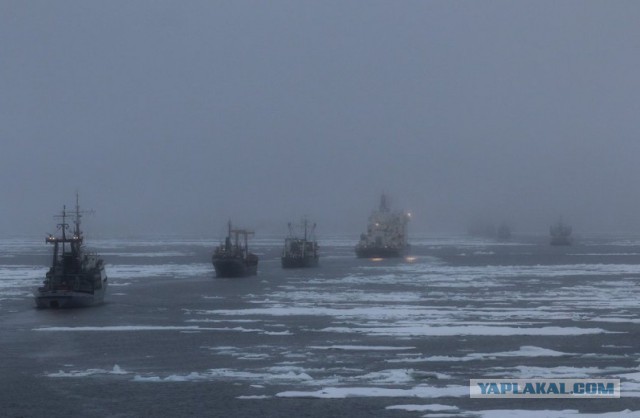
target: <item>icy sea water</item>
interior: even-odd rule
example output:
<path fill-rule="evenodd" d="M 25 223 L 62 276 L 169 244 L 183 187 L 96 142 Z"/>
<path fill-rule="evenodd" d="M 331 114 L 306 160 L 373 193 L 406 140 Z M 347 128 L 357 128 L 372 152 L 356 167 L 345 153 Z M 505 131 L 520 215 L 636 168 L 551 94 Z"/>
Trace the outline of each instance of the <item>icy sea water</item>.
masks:
<path fill-rule="evenodd" d="M 209 259 L 216 241 L 183 239 L 101 240 L 88 243 L 106 259 L 110 286 L 104 306 L 77 310 L 36 310 L 30 295 L 47 269 L 51 252 L 41 239 L 0 239 L 0 415 L 4 417 L 316 417 L 570 417 L 575 416 L 640 417 L 640 240 L 625 238 L 585 238 L 572 247 L 549 247 L 543 237 L 500 243 L 457 237 L 413 239 L 412 255 L 409 259 L 379 261 L 355 259 L 352 240 L 321 240 L 321 266 L 313 270 L 282 270 L 279 265 L 280 239 L 255 240 L 253 249 L 261 256 L 258 277 L 239 279 L 216 279 Z M 469 399 L 468 379 L 481 378 L 621 378 L 622 398 L 609 400 L 537 399 L 505 400 Z"/>

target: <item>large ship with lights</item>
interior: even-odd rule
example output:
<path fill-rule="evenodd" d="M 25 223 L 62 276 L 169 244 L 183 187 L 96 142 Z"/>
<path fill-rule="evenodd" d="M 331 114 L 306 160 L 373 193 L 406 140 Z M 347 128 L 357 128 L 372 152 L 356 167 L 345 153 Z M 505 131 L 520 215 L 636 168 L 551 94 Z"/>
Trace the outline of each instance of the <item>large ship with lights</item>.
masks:
<path fill-rule="evenodd" d="M 223 278 L 230 278 L 252 276 L 257 275 L 258 256 L 250 252 L 248 248 L 248 237 L 254 234 L 253 231 L 242 229 L 233 229 L 230 220 L 228 223 L 228 233 L 224 243 L 218 246 L 215 250 L 212 256 L 212 262 L 216 273 L 216 277 Z"/>
<path fill-rule="evenodd" d="M 288 224 L 289 228 L 289 235 L 285 240 L 283 251 L 281 259 L 282 268 L 297 268 L 314 267 L 318 266 L 319 255 L 318 254 L 318 245 L 314 235 L 316 225 L 309 226 L 308 222 L 305 218 L 302 223 L 303 235 L 301 236 L 296 234 L 291 223 Z"/>
<path fill-rule="evenodd" d="M 392 212 L 389 207 L 388 198 L 384 194 L 381 196 L 379 208 L 371 214 L 368 221 L 367 232 L 361 235 L 359 243 L 355 246 L 355 251 L 358 258 L 390 258 L 403 257 L 408 253 L 409 247 L 407 240 L 407 225 L 411 214 L 403 212 Z"/>
<path fill-rule="evenodd" d="M 68 213 L 64 205 L 61 215 L 57 216 L 62 222 L 56 225 L 60 236 L 49 235 L 46 239 L 46 243 L 54 245 L 52 264 L 46 275 L 42 286 L 37 288 L 34 293 L 37 308 L 68 308 L 92 306 L 103 303 L 107 285 L 107 278 L 103 261 L 97 254 L 85 251 L 81 226 L 81 213 L 77 194 L 75 212 Z M 73 231 L 69 227 L 68 218 L 73 220 Z"/>

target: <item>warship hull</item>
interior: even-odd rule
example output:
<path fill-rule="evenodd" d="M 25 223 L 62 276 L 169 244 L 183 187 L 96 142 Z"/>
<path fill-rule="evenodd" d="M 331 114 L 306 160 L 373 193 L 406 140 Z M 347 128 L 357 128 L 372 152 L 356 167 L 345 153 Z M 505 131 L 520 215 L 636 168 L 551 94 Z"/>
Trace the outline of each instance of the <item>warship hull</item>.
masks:
<path fill-rule="evenodd" d="M 357 258 L 400 258 L 405 256 L 409 252 L 407 247 L 400 248 L 394 247 L 378 247 L 370 246 L 364 247 L 360 246 L 356 246 L 356 250 L 355 248 Z"/>
<path fill-rule="evenodd" d="M 318 266 L 318 256 L 314 257 L 281 257 L 282 268 L 309 268 Z"/>
<path fill-rule="evenodd" d="M 225 258 L 223 259 L 214 257 L 212 261 L 216 273 L 216 277 L 221 278 L 229 278 L 253 276 L 257 275 L 257 263 L 247 263 L 244 259 Z"/>
<path fill-rule="evenodd" d="M 65 291 L 37 290 L 34 295 L 35 299 L 36 307 L 40 309 L 54 309 L 79 308 L 99 305 L 103 303 L 106 289 L 104 286 L 102 289 L 93 293 L 89 293 L 73 291 Z"/>
<path fill-rule="evenodd" d="M 54 246 L 52 264 L 45 276 L 42 286 L 35 289 L 34 298 L 37 308 L 72 308 L 93 306 L 103 303 L 107 287 L 107 277 L 103 261 L 97 254 L 85 252 L 83 244 L 84 240 L 80 226 L 82 214 L 80 210 L 78 195 L 76 193 L 76 207 L 75 214 L 68 214 L 65 206 L 63 206 L 62 214 L 56 217 L 61 218 L 62 222 L 56 225 L 61 232 L 60 236 L 49 235 L 44 241 Z M 75 217 L 73 233 L 69 234 L 70 224 L 65 221 L 69 217 Z"/>
<path fill-rule="evenodd" d="M 355 251 L 357 258 L 399 258 L 405 256 L 408 250 L 407 235 L 407 224 L 410 218 L 410 213 L 398 212 L 391 212 L 385 194 L 381 196 L 379 209 L 375 211 L 369 216 L 366 233 L 361 234 L 359 242 L 355 247 Z"/>

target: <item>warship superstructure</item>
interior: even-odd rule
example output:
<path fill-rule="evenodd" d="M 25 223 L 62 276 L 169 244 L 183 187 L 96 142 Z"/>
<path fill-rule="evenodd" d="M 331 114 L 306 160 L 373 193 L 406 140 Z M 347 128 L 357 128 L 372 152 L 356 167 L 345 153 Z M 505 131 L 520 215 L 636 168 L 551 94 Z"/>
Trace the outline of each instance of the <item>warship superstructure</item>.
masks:
<path fill-rule="evenodd" d="M 367 233 L 361 235 L 359 243 L 355 247 L 356 254 L 358 258 L 387 258 L 402 257 L 408 252 L 409 246 L 407 242 L 407 224 L 410 218 L 410 214 L 402 212 L 391 212 L 388 203 L 387 197 L 383 194 L 380 200 L 379 209 L 371 214 L 368 221 Z"/>
<path fill-rule="evenodd" d="M 561 219 L 555 224 L 550 227 L 550 233 L 551 237 L 550 244 L 558 246 L 563 245 L 571 245 L 571 241 L 572 227 L 565 224 Z"/>
<path fill-rule="evenodd" d="M 319 255 L 318 254 L 318 245 L 315 239 L 315 222 L 310 228 L 305 218 L 302 223 L 304 233 L 302 237 L 296 235 L 293 227 L 291 223 L 288 224 L 289 228 L 289 235 L 285 240 L 281 261 L 283 268 L 297 268 L 314 267 L 318 266 Z"/>
<path fill-rule="evenodd" d="M 77 194 L 75 212 L 68 214 L 65 205 L 60 216 L 61 220 L 57 227 L 60 232 L 59 236 L 49 235 L 44 242 L 54 245 L 52 264 L 46 275 L 42 286 L 37 288 L 34 293 L 35 301 L 38 308 L 65 308 L 84 307 L 103 303 L 107 285 L 107 278 L 103 260 L 96 254 L 85 251 L 83 244 L 83 236 L 81 228 L 81 214 Z M 70 226 L 67 222 L 68 218 L 73 218 L 73 230 L 70 232 Z"/>
<path fill-rule="evenodd" d="M 212 262 L 216 273 L 216 277 L 223 278 L 228 278 L 252 276 L 257 274 L 258 256 L 248 251 L 248 237 L 255 233 L 244 229 L 233 229 L 230 220 L 228 226 L 228 233 L 224 243 L 218 246 L 215 250 L 212 256 Z"/>

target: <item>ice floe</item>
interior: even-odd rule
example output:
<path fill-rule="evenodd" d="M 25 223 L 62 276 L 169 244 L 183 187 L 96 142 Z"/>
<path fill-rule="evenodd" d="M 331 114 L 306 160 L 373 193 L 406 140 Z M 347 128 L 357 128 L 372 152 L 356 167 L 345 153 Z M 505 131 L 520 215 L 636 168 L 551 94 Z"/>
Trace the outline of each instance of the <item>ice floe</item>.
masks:
<path fill-rule="evenodd" d="M 172 263 L 168 264 L 130 265 L 119 264 L 108 266 L 109 279 L 132 279 L 161 277 L 180 278 L 199 276 L 205 276 L 212 273 L 212 266 L 207 263 L 201 263 L 185 264 Z"/>
<path fill-rule="evenodd" d="M 457 407 L 448 405 L 436 404 L 409 404 L 405 405 L 397 405 L 387 406 L 386 409 L 391 410 L 402 410 L 412 412 L 420 412 L 427 411 L 438 412 L 449 411 L 451 412 L 460 410 Z"/>
<path fill-rule="evenodd" d="M 509 368 L 495 367 L 492 372 L 486 373 L 487 376 L 498 376 L 506 378 L 511 377 L 519 379 L 546 378 L 585 378 L 601 376 L 608 376 L 614 373 L 627 370 L 623 368 L 612 368 L 604 369 L 597 367 L 573 367 L 569 366 L 541 367 L 520 365 L 515 367 Z"/>
<path fill-rule="evenodd" d="M 571 356 L 576 354 L 569 353 L 565 353 L 543 348 L 532 346 L 523 346 L 518 350 L 504 352 L 484 353 L 470 353 L 464 356 L 459 357 L 449 356 L 440 356 L 418 357 L 389 359 L 385 360 L 390 363 L 407 363 L 430 362 L 460 362 L 484 360 L 489 360 L 507 357 L 548 357 Z"/>
<path fill-rule="evenodd" d="M 124 370 L 120 366 L 116 364 L 111 370 L 97 368 L 84 370 L 73 370 L 68 372 L 60 371 L 53 373 L 49 373 L 45 376 L 58 378 L 77 377 L 85 377 L 97 375 L 126 375 L 130 373 Z"/>
<path fill-rule="evenodd" d="M 47 269 L 44 267 L 36 266 L 14 265 L 0 265 L 0 299 L 22 298 L 31 296 L 31 290 L 42 283 Z"/>
<path fill-rule="evenodd" d="M 360 333 L 375 336 L 415 337 L 416 336 L 459 336 L 463 335 L 482 336 L 500 336 L 533 335 L 545 336 L 554 335 L 564 336 L 571 335 L 583 335 L 605 333 L 610 332 L 599 328 L 557 327 L 558 326 L 540 327 L 529 327 L 525 328 L 518 327 L 496 326 L 437 326 L 424 325 L 420 326 L 400 326 L 378 327 L 328 327 L 319 331 L 335 333 Z"/>
<path fill-rule="evenodd" d="M 585 413 L 577 410 L 540 410 L 534 409 L 530 410 L 512 409 L 500 409 L 496 410 L 490 410 L 470 411 L 473 415 L 485 418 L 511 418 L 515 417 L 520 418 L 566 418 L 571 416 L 593 418 L 615 418 L 619 417 L 632 418 L 640 418 L 640 411 L 625 410 L 614 412 Z"/>
<path fill-rule="evenodd" d="M 416 348 L 412 346 L 405 347 L 399 346 L 370 346 L 348 345 L 334 345 L 330 346 L 309 346 L 310 349 L 326 350 L 365 351 L 388 351 L 411 350 Z"/>
<path fill-rule="evenodd" d="M 313 381 L 312 377 L 303 371 L 298 371 L 291 368 L 272 368 L 263 372 L 251 371 L 241 371 L 230 369 L 213 369 L 203 372 L 192 372 L 185 374 L 171 374 L 165 377 L 155 376 L 147 376 L 139 374 L 135 375 L 133 380 L 137 382 L 179 382 L 202 381 L 229 379 L 248 380 L 252 382 L 259 381 L 272 382 L 276 381 L 281 382 L 302 382 Z"/>
<path fill-rule="evenodd" d="M 598 322 L 624 323 L 632 323 L 639 324 L 640 322 L 640 318 L 634 317 L 610 317 L 598 316 L 600 317 L 595 317 L 589 318 L 589 321 Z"/>
<path fill-rule="evenodd" d="M 242 327 L 227 327 L 215 328 L 195 326 L 162 326 L 140 325 L 122 325 L 120 326 L 100 326 L 102 327 L 92 326 L 64 327 L 48 327 L 34 328 L 33 331 L 56 332 L 120 332 L 143 331 L 186 331 L 190 332 L 197 331 L 223 331 L 238 332 L 257 333 L 267 335 L 293 335 L 288 331 L 269 331 L 262 329 L 250 329 Z"/>
<path fill-rule="evenodd" d="M 427 398 L 450 397 L 462 397 L 470 395 L 468 386 L 449 386 L 441 387 L 420 385 L 408 389 L 373 387 L 328 387 L 315 391 L 286 391 L 275 394 L 277 397 L 292 398 L 314 398 L 335 399 L 351 397 L 404 397 Z"/>

